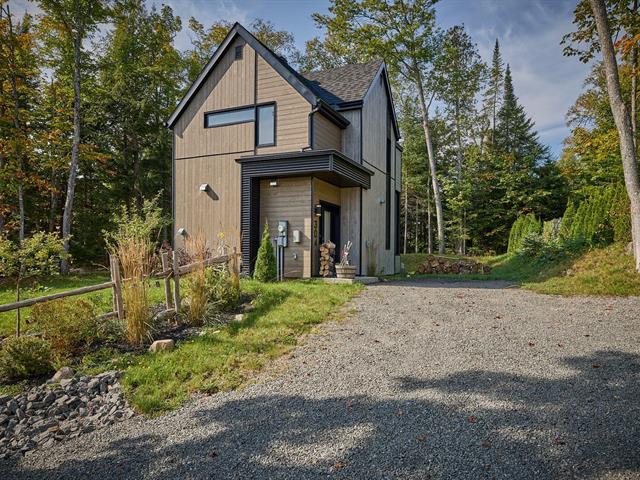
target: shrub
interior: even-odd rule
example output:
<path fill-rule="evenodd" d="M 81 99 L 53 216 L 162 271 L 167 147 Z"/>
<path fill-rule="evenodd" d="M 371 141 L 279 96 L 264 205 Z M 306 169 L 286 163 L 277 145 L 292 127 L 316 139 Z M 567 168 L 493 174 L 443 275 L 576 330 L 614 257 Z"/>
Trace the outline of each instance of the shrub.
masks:
<path fill-rule="evenodd" d="M 576 210 L 574 202 L 570 200 L 564 213 L 561 221 L 559 233 L 559 239 L 564 240 L 571 238 L 571 230 L 576 214 Z"/>
<path fill-rule="evenodd" d="M 155 258 L 154 253 L 154 243 L 159 231 L 167 222 L 162 213 L 158 195 L 153 200 L 145 200 L 142 213 L 124 206 L 111 218 L 116 227 L 114 232 L 104 232 L 109 249 L 112 254 L 116 255 L 122 268 L 122 276 L 128 280 L 124 282 L 122 294 L 126 319 L 126 332 L 128 341 L 132 344 L 139 345 L 150 336 L 150 312 L 148 296 L 148 276 L 152 270 Z"/>
<path fill-rule="evenodd" d="M 223 311 L 228 311 L 232 310 L 238 305 L 240 297 L 240 292 L 239 283 L 233 281 L 233 276 L 227 268 L 216 268 L 210 267 L 205 270 L 206 284 L 206 289 L 209 303 L 218 310 Z"/>
<path fill-rule="evenodd" d="M 254 272 L 254 279 L 264 282 L 267 282 L 275 280 L 277 275 L 276 260 L 270 237 L 268 223 L 265 223 L 260 246 L 258 252 Z"/>
<path fill-rule="evenodd" d="M 57 358 L 64 358 L 81 354 L 98 336 L 97 313 L 94 304 L 84 299 L 76 300 L 62 299 L 56 301 L 33 305 L 30 316 L 31 320 L 38 324 Z"/>
<path fill-rule="evenodd" d="M 0 351 L 0 376 L 4 377 L 10 380 L 18 380 L 48 373 L 52 370 L 52 353 L 50 344 L 46 340 L 33 336 L 23 336 L 19 337 L 12 337 L 5 340 Z"/>
<path fill-rule="evenodd" d="M 541 232 L 542 226 L 541 222 L 537 219 L 534 214 L 530 213 L 526 215 L 518 217 L 512 226 L 510 233 L 507 252 L 514 253 L 520 250 L 524 238 L 531 234 L 538 234 Z"/>

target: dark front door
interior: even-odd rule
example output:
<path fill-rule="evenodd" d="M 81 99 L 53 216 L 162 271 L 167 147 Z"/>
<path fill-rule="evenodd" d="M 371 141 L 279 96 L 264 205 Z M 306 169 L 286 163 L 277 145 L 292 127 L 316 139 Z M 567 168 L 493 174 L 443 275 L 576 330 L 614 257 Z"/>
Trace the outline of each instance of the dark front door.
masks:
<path fill-rule="evenodd" d="M 339 262 L 340 247 L 340 207 L 326 202 L 319 202 L 322 206 L 319 229 L 319 244 L 330 242 L 329 241 L 335 244 L 335 253 L 334 260 Z"/>

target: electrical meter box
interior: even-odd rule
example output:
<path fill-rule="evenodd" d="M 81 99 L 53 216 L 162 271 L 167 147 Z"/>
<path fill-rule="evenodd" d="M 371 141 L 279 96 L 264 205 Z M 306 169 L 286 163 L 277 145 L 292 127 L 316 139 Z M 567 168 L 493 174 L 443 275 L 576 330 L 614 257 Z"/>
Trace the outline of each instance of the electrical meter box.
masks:
<path fill-rule="evenodd" d="M 277 246 L 287 247 L 288 243 L 288 221 L 284 220 L 278 222 L 277 233 Z"/>

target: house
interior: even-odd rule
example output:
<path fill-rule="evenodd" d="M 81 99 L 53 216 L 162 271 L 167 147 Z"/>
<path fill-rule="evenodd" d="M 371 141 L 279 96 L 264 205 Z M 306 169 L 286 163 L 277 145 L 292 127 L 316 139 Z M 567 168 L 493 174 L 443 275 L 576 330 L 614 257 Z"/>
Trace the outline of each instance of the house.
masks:
<path fill-rule="evenodd" d="M 350 240 L 353 244 L 350 257 L 359 275 L 395 273 L 399 268 L 399 203 L 401 184 L 401 148 L 398 141 L 400 137 L 385 63 L 377 61 L 306 74 L 299 73 L 242 27 L 236 23 L 174 111 L 167 123 L 173 134 L 173 215 L 176 246 L 181 246 L 184 235 L 203 232 L 212 243 L 222 234 L 226 243 L 241 250 L 243 272 L 252 272 L 264 224 L 268 222 L 272 238 L 276 238 L 282 221 L 287 245 L 284 249 L 284 269 L 286 277 L 312 277 L 319 273 L 319 245 L 330 240 L 340 247 Z"/>

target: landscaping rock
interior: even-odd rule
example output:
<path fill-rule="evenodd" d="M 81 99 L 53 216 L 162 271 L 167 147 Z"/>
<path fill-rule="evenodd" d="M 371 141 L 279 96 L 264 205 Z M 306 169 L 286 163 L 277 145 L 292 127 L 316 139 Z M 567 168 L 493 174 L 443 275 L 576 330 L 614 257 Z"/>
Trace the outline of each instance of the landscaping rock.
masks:
<path fill-rule="evenodd" d="M 166 351 L 173 350 L 175 344 L 174 340 L 170 339 L 166 339 L 162 340 L 157 340 L 153 342 L 149 348 L 149 352 L 154 353 L 160 351 Z"/>
<path fill-rule="evenodd" d="M 26 454 L 36 448 L 48 448 L 56 443 L 132 417 L 135 413 L 128 406 L 118 381 L 122 374 L 117 371 L 104 372 L 94 377 L 73 378 L 73 371 L 66 366 L 55 374 L 59 377 L 52 383 L 45 383 L 13 397 L 3 396 L 0 403 L 0 458 L 19 457 Z M 59 381 L 60 387 L 55 383 Z M 71 371 L 71 377 L 67 378 Z"/>
<path fill-rule="evenodd" d="M 241 322 L 244 320 L 244 314 L 236 314 L 234 317 L 234 321 Z"/>
<path fill-rule="evenodd" d="M 74 374 L 75 374 L 73 370 L 69 367 L 66 366 L 61 368 L 56 372 L 52 378 L 53 381 L 58 382 L 65 379 L 69 379 L 73 378 Z"/>

